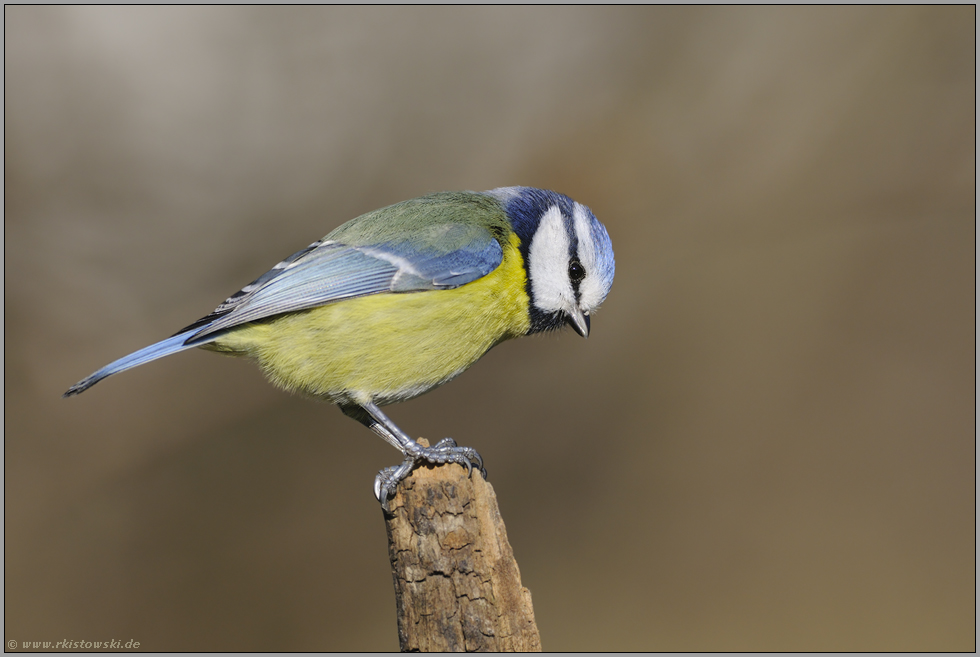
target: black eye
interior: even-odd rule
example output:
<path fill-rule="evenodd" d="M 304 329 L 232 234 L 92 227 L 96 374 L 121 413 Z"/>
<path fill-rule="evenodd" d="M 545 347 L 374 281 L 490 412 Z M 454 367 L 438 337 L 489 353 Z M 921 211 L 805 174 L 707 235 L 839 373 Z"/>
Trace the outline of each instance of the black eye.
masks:
<path fill-rule="evenodd" d="M 574 284 L 578 284 L 584 279 L 586 274 L 585 269 L 577 259 L 572 259 L 568 266 L 568 274 L 570 281 Z"/>

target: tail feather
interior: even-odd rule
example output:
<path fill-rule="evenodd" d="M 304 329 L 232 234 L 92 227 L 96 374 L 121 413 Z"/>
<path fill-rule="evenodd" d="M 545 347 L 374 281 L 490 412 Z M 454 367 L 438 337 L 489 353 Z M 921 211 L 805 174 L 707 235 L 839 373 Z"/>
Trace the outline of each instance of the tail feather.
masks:
<path fill-rule="evenodd" d="M 81 393 L 105 378 L 116 373 L 124 371 L 171 354 L 198 346 L 211 340 L 206 339 L 198 341 L 190 340 L 196 331 L 189 331 L 171 337 L 142 349 L 117 360 L 109 364 L 72 386 L 64 393 L 63 397 L 68 397 Z"/>

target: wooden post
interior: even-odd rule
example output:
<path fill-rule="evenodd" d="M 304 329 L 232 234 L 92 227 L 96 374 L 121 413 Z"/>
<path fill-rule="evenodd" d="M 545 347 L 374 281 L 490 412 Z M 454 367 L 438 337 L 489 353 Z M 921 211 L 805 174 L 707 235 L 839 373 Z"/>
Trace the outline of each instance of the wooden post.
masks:
<path fill-rule="evenodd" d="M 469 479 L 463 466 L 451 465 L 419 467 L 400 485 L 390 503 L 391 513 L 385 515 L 396 598 L 398 633 L 402 651 L 440 652 L 451 651 L 541 651 L 540 637 L 535 623 L 530 592 L 521 585 L 519 570 L 509 543 L 493 489 L 475 470 Z"/>

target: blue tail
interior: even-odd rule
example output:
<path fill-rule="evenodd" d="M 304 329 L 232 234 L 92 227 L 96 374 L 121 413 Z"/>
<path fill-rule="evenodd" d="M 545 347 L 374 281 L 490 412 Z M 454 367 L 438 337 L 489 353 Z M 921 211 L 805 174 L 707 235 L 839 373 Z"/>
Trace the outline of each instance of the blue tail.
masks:
<path fill-rule="evenodd" d="M 69 388 L 63 397 L 68 397 L 81 393 L 108 376 L 115 374 L 180 351 L 199 346 L 210 341 L 206 338 L 198 341 L 190 340 L 197 330 L 184 332 L 142 349 L 115 361 L 97 371 Z M 208 336 L 213 338 L 218 336 Z"/>

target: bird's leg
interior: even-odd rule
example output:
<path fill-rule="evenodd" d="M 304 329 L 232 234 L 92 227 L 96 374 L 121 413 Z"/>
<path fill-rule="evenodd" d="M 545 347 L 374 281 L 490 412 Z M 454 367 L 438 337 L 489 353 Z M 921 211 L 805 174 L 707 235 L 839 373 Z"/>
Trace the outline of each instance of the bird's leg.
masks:
<path fill-rule="evenodd" d="M 345 414 L 363 424 L 379 435 L 387 442 L 401 451 L 407 457 L 400 465 L 388 467 L 380 471 L 375 480 L 374 491 L 384 510 L 388 511 L 388 499 L 393 495 L 398 483 L 405 479 L 422 461 L 434 464 L 457 463 L 466 467 L 469 475 L 472 471 L 474 462 L 485 479 L 487 475 L 482 458 L 477 451 L 472 448 L 458 446 L 452 438 L 445 438 L 432 446 L 424 447 L 398 428 L 374 403 L 368 402 L 357 405 L 341 405 L 341 409 Z"/>

